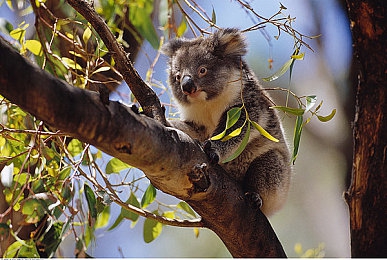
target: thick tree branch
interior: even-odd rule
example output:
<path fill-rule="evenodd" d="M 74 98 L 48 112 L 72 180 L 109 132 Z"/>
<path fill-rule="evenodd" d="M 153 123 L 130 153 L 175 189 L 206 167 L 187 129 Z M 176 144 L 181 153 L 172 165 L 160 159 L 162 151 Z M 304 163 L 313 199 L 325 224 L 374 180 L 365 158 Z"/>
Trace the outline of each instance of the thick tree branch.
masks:
<path fill-rule="evenodd" d="M 181 131 L 165 126 L 153 119 L 135 113 L 129 108 L 117 102 L 102 100 L 98 93 L 72 87 L 28 62 L 0 38 L 0 94 L 53 127 L 57 128 L 85 142 L 92 144 L 107 153 L 142 170 L 156 187 L 167 193 L 187 201 L 202 217 L 204 225 L 216 232 L 223 241 L 233 256 L 248 257 L 261 257 L 265 256 L 284 257 L 284 251 L 267 219 L 259 210 L 252 207 L 245 201 L 243 192 L 238 183 L 228 177 L 220 167 L 216 166 L 207 168 L 207 157 L 198 143 Z"/>

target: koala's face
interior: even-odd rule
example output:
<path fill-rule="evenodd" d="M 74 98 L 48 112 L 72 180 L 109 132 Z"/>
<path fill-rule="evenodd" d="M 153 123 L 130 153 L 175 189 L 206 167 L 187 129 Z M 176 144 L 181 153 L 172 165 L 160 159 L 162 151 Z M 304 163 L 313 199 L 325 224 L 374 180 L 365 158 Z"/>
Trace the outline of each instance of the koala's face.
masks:
<path fill-rule="evenodd" d="M 172 88 L 173 93 L 178 102 L 185 103 L 190 103 L 214 99 L 228 87 L 233 87 L 229 84 L 235 82 L 240 78 L 241 58 L 245 53 L 245 44 L 243 38 L 238 30 L 234 29 L 227 29 L 225 30 L 220 30 L 207 38 L 202 37 L 192 40 L 179 39 L 173 40 L 163 47 L 163 52 L 170 57 L 169 64 L 169 82 Z"/>

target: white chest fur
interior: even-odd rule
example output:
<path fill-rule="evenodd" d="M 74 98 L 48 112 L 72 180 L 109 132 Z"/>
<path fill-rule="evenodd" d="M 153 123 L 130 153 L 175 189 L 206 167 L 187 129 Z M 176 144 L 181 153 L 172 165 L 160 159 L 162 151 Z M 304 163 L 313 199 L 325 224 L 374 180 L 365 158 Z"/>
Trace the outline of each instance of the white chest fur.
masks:
<path fill-rule="evenodd" d="M 206 127 L 206 134 L 210 137 L 213 133 L 219 122 L 220 118 L 225 111 L 236 102 L 237 99 L 240 98 L 241 90 L 241 82 L 238 80 L 228 84 L 218 96 L 209 100 L 206 99 L 206 92 L 199 93 L 201 94 L 194 98 L 189 98 L 190 104 L 180 104 L 179 106 L 181 115 L 181 119 L 187 121 L 191 121 L 195 123 Z"/>

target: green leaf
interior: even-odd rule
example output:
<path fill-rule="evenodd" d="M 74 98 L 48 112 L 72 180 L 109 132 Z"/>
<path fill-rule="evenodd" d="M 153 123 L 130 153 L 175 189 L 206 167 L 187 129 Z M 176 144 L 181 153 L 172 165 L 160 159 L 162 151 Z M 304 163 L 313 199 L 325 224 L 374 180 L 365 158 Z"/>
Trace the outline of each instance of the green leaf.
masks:
<path fill-rule="evenodd" d="M 72 167 L 71 166 L 67 166 L 63 168 L 62 169 L 59 173 L 58 178 L 60 180 L 64 180 L 68 177 L 70 176 L 71 171 Z"/>
<path fill-rule="evenodd" d="M 121 208 L 121 213 L 123 217 L 131 220 L 134 222 L 138 221 L 139 215 L 131 211 L 124 208 Z M 126 203 L 138 208 L 140 208 L 140 204 L 137 198 L 133 192 L 132 191 L 129 198 L 126 202 Z"/>
<path fill-rule="evenodd" d="M 234 153 L 223 161 L 222 163 L 226 163 L 231 161 L 238 157 L 243 151 L 247 145 L 250 135 L 250 129 L 251 131 L 250 125 L 250 121 L 249 121 L 247 126 L 247 130 L 243 139 L 240 145 Z"/>
<path fill-rule="evenodd" d="M 22 208 L 22 214 L 26 216 L 25 221 L 26 223 L 30 223 L 33 224 L 38 223 L 45 214 L 46 212 L 45 208 L 43 205 L 41 200 L 37 199 L 28 199 L 23 203 Z"/>
<path fill-rule="evenodd" d="M 117 218 L 113 224 L 108 230 L 109 231 L 113 230 L 115 228 L 121 223 L 124 218 L 123 214 L 119 214 Z"/>
<path fill-rule="evenodd" d="M 153 23 L 151 17 L 153 10 L 153 0 L 144 0 L 140 1 L 135 1 L 130 5 L 129 12 L 129 19 L 142 36 L 151 44 L 154 49 L 158 49 L 160 44 L 158 35 L 157 34 Z"/>
<path fill-rule="evenodd" d="M 108 174 L 114 173 L 118 173 L 123 170 L 129 168 L 133 167 L 129 165 L 116 158 L 112 158 L 107 164 L 105 169 L 105 173 Z"/>
<path fill-rule="evenodd" d="M 257 123 L 255 121 L 251 121 L 251 122 L 255 129 L 257 129 L 260 133 L 262 135 L 268 139 L 275 142 L 279 142 L 279 140 L 278 139 L 274 137 L 263 128 Z"/>
<path fill-rule="evenodd" d="M 10 229 L 11 231 L 9 224 L 5 223 L 0 223 L 0 236 L 2 239 L 6 239 L 8 238 L 10 234 Z"/>
<path fill-rule="evenodd" d="M 336 113 L 336 109 L 333 109 L 331 113 L 329 115 L 325 116 L 323 116 L 317 115 L 318 119 L 322 122 L 327 122 L 331 120 L 335 115 Z"/>
<path fill-rule="evenodd" d="M 37 250 L 36 246 L 33 240 L 32 239 L 27 241 L 19 240 L 10 245 L 5 252 L 3 256 L 5 258 L 38 258 L 40 257 Z"/>
<path fill-rule="evenodd" d="M 13 26 L 12 23 L 11 23 L 7 20 L 5 18 L 1 17 L 0 20 L 0 31 L 4 33 L 4 34 L 8 34 L 13 30 Z"/>
<path fill-rule="evenodd" d="M 98 214 L 97 220 L 95 224 L 95 227 L 96 229 L 101 228 L 107 226 L 109 221 L 110 215 L 110 206 L 106 206 L 101 213 Z"/>
<path fill-rule="evenodd" d="M 214 8 L 212 8 L 212 12 L 211 21 L 213 24 L 216 24 L 216 14 Z"/>
<path fill-rule="evenodd" d="M 301 115 L 299 116 L 297 116 L 297 117 L 294 130 L 293 145 L 292 163 L 294 164 L 298 154 L 299 147 L 300 141 L 303 125 L 303 116 Z"/>
<path fill-rule="evenodd" d="M 25 45 L 25 47 L 35 55 L 37 56 L 41 56 L 43 55 L 42 46 L 40 42 L 36 40 L 26 40 Z"/>
<path fill-rule="evenodd" d="M 230 109 L 227 113 L 226 126 L 224 130 L 224 131 L 217 135 L 212 137 L 211 140 L 219 140 L 223 138 L 226 133 L 226 131 L 234 125 L 238 120 L 240 118 L 242 107 L 238 107 L 240 108 L 234 108 Z"/>
<path fill-rule="evenodd" d="M 269 108 L 276 109 L 280 110 L 284 112 L 285 112 L 298 116 L 302 116 L 304 114 L 305 110 L 301 108 L 294 108 L 283 106 L 273 106 Z"/>
<path fill-rule="evenodd" d="M 196 214 L 195 213 L 192 209 L 186 202 L 182 201 L 177 204 L 177 208 L 179 208 L 183 210 L 195 218 L 196 218 Z"/>
<path fill-rule="evenodd" d="M 269 82 L 273 81 L 277 79 L 282 76 L 285 72 L 289 70 L 294 61 L 294 59 L 291 59 L 286 62 L 285 63 L 282 67 L 273 74 L 271 76 L 264 78 L 261 79 L 268 82 Z"/>
<path fill-rule="evenodd" d="M 58 221 L 53 223 L 49 229 L 44 235 L 42 242 L 44 245 L 45 253 L 47 253 L 49 257 L 53 257 L 58 247 L 62 241 L 64 223 L 60 221 Z"/>
<path fill-rule="evenodd" d="M 276 80 L 289 70 L 290 70 L 289 82 L 290 81 L 291 81 L 293 67 L 294 65 L 294 61 L 297 60 L 302 60 L 304 57 L 304 53 L 299 54 L 299 48 L 297 48 L 293 53 L 291 56 L 291 59 L 286 62 L 285 63 L 283 66 L 272 75 L 262 79 L 265 81 L 270 82 Z"/>
<path fill-rule="evenodd" d="M 92 218 L 95 219 L 97 218 L 97 213 L 96 200 L 95 195 L 92 189 L 85 183 L 84 186 L 84 190 L 86 198 L 88 205 L 89 212 Z"/>
<path fill-rule="evenodd" d="M 305 112 L 309 111 L 316 103 L 317 99 L 315 95 L 311 95 L 313 96 L 307 96 L 306 99 L 306 103 Z"/>
<path fill-rule="evenodd" d="M 155 200 L 156 196 L 156 190 L 152 184 L 149 184 L 149 185 L 144 194 L 143 195 L 141 202 L 141 207 L 144 208 L 145 208 Z"/>
<path fill-rule="evenodd" d="M 144 240 L 146 243 L 150 243 L 160 235 L 162 231 L 162 223 L 159 222 L 152 219 L 148 219 L 148 218 L 144 221 L 143 236 Z"/>
<path fill-rule="evenodd" d="M 76 139 L 72 139 L 68 145 L 68 147 L 67 148 L 71 155 L 74 157 L 82 153 L 83 151 L 83 143 Z"/>

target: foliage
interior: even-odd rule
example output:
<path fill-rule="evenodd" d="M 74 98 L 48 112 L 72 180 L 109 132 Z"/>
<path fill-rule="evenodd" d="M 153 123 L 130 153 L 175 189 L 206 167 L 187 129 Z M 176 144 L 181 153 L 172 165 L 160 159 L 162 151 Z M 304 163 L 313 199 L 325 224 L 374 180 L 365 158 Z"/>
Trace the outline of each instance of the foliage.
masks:
<path fill-rule="evenodd" d="M 294 250 L 298 257 L 303 258 L 321 258 L 325 256 L 325 247 L 324 243 L 320 243 L 316 248 L 311 248 L 304 251 L 304 250 L 301 244 L 300 243 L 296 243 L 294 247 Z"/>
<path fill-rule="evenodd" d="M 95 230 L 109 226 L 111 206 L 120 206 L 120 213 L 107 230 L 115 229 L 124 221 L 131 221 L 133 227 L 139 222 L 139 216 L 145 217 L 143 232 L 144 241 L 148 243 L 159 237 L 164 225 L 200 227 L 200 223 L 195 212 L 183 201 L 172 205 L 166 204 L 157 199 L 157 191 L 146 179 L 144 174 L 115 158 L 110 158 L 95 148 L 51 128 L 1 97 L 0 104 L 0 159 L 2 191 L 9 206 L 0 216 L 0 238 L 13 237 L 13 241 L 3 253 L 3 257 L 24 257 L 33 258 L 41 256 L 50 257 L 54 255 L 64 238 L 71 235 L 75 238 L 77 255 L 85 252 L 95 239 Z M 57 14 L 42 0 L 23 4 L 23 15 L 33 12 L 36 17 L 35 32 L 32 39 L 26 39 L 26 32 L 30 25 L 23 22 L 14 29 L 7 21 L 2 31 L 8 34 L 22 55 L 37 63 L 41 68 L 77 87 L 91 89 L 93 84 L 109 84 L 117 81 L 117 77 L 101 77 L 106 71 L 121 76 L 114 70 L 114 60 L 110 58 L 106 46 L 88 22 L 62 1 L 55 1 L 65 18 Z M 123 36 L 130 28 L 122 22 L 128 17 L 137 32 L 131 32 L 139 42 L 144 38 L 157 50 L 162 43 L 164 38 L 159 36 L 152 20 L 153 0 L 130 1 L 116 0 L 95 1 L 96 10 L 104 19 L 123 47 L 128 45 Z M 212 9 L 210 17 L 195 1 L 176 1 L 168 0 L 166 5 L 161 7 L 159 19 L 165 35 L 181 37 L 190 29 L 194 34 L 207 34 L 214 28 L 218 28 L 216 10 Z M 264 30 L 265 25 L 272 25 L 278 28 L 277 40 L 283 31 L 294 38 L 295 50 L 290 59 L 276 72 L 264 80 L 272 81 L 290 71 L 290 77 L 295 61 L 305 57 L 299 50 L 304 46 L 311 48 L 304 42 L 304 38 L 311 38 L 300 33 L 291 26 L 294 19 L 283 13 L 287 8 L 280 4 L 279 11 L 269 18 L 261 17 L 244 1 L 239 0 L 235 3 L 244 8 L 253 18 L 253 25 L 243 31 Z M 294 134 L 293 162 L 296 158 L 303 127 L 315 116 L 322 122 L 328 121 L 335 115 L 335 109 L 328 117 L 317 114 L 323 101 L 312 111 L 317 101 L 316 96 L 299 97 L 287 89 L 271 89 L 286 92 L 297 100 L 298 108 L 276 105 L 272 107 L 296 118 Z M 257 123 L 249 119 L 246 109 L 242 107 L 228 110 L 226 128 L 212 140 L 226 140 L 239 135 L 243 127 L 248 127 L 239 149 L 225 161 L 231 161 L 239 155 L 245 147 L 252 127 L 274 142 L 278 141 Z M 11 215 L 18 213 L 22 216 L 22 225 L 32 225 L 35 229 L 28 239 L 22 239 Z M 243 113 L 247 116 L 242 127 L 227 133 Z M 152 65 L 146 79 L 154 86 L 162 85 L 152 79 Z M 4 1 L 12 10 L 16 8 L 11 1 Z M 164 13 L 169 13 L 168 19 L 163 21 Z M 205 26 L 199 26 L 198 21 L 204 22 Z M 199 234 L 195 227 L 195 236 Z"/>

